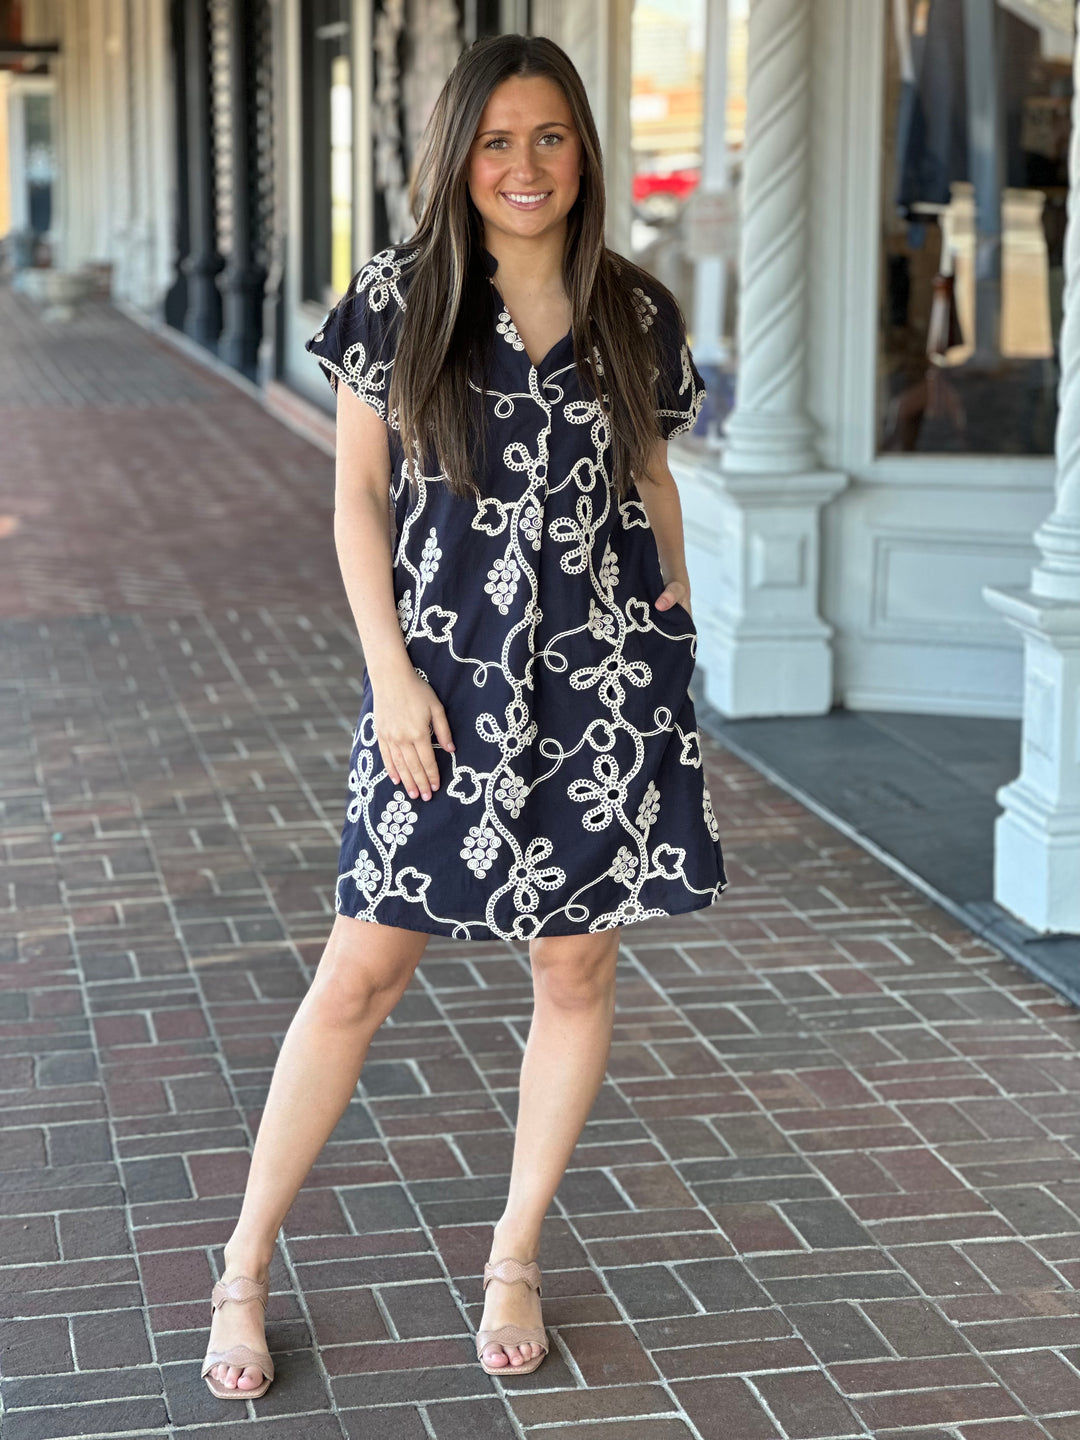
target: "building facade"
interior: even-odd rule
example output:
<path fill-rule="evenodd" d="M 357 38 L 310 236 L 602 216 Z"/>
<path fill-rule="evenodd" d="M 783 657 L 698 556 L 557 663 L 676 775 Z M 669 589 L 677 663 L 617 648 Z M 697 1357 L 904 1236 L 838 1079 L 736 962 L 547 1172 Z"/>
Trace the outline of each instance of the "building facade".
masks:
<path fill-rule="evenodd" d="M 1077 226 L 1065 233 L 1076 42 L 1073 0 L 425 0 L 30 0 L 20 8 L 23 38 L 60 47 L 36 80 L 55 91 L 57 172 L 50 229 L 57 263 L 111 262 L 115 297 L 183 332 L 286 404 L 324 406 L 329 398 L 302 345 L 363 260 L 409 231 L 407 176 L 432 102 L 463 44 L 482 34 L 523 30 L 549 35 L 569 51 L 584 77 L 604 144 L 612 246 L 639 256 L 678 292 L 718 400 L 697 431 L 672 447 L 683 500 L 706 697 L 726 716 L 821 714 L 833 706 L 1025 718 L 1024 775 L 1006 796 L 999 844 L 1033 882 L 1002 881 L 1001 901 L 1038 929 L 1080 931 L 1080 527 L 1076 312 Z"/>

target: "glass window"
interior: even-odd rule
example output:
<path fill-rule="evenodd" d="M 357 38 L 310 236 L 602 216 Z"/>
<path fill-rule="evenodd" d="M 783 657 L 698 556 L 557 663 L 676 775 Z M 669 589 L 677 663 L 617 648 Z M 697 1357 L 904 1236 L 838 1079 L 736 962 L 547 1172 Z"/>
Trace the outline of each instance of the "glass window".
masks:
<path fill-rule="evenodd" d="M 686 316 L 694 355 L 708 387 L 708 399 L 695 433 L 716 434 L 734 399 L 733 344 L 737 233 L 737 192 L 745 127 L 746 50 L 749 0 L 727 0 L 726 4 L 696 0 L 635 0 L 631 45 L 631 99 L 632 191 L 631 256 L 673 290 Z"/>
<path fill-rule="evenodd" d="M 336 302 L 346 288 L 353 273 L 353 98 L 351 0 L 308 0 L 301 12 L 302 150 L 303 219 L 302 244 L 303 298 L 327 307 Z"/>
<path fill-rule="evenodd" d="M 887 35 L 884 140 L 878 444 L 883 451 L 1019 454 L 1052 454 L 1055 423 L 1071 96 L 1072 0 L 1003 0 L 983 6 L 956 0 L 893 0 Z"/>
<path fill-rule="evenodd" d="M 35 235 L 43 235 L 51 229 L 53 187 L 56 166 L 53 130 L 53 95 L 46 93 L 30 93 L 25 96 L 24 106 L 25 124 L 27 207 L 30 228 Z"/>

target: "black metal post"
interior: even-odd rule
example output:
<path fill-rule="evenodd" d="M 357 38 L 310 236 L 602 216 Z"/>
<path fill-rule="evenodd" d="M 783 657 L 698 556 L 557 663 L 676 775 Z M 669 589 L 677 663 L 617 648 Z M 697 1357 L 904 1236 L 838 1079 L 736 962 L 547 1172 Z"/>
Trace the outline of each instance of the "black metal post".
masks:
<path fill-rule="evenodd" d="M 187 0 L 185 15 L 185 77 L 188 136 L 188 196 L 190 251 L 181 264 L 188 281 L 187 308 L 184 317 L 184 331 L 199 343 L 214 350 L 221 327 L 221 299 L 215 280 L 224 263 L 217 250 L 214 202 L 214 166 L 210 88 L 208 14 L 206 0 Z"/>
<path fill-rule="evenodd" d="M 230 16 L 229 61 L 231 98 L 230 113 L 230 142 L 233 189 L 232 202 L 232 247 L 220 284 L 223 301 L 224 327 L 219 343 L 219 356 L 233 367 L 255 378 L 261 329 L 261 313 L 266 267 L 257 261 L 254 250 L 253 190 L 257 181 L 257 160 L 253 154 L 255 111 L 258 100 L 254 78 L 255 17 L 253 0 L 233 0 Z"/>
<path fill-rule="evenodd" d="M 186 62 L 185 27 L 185 0 L 170 0 L 169 16 L 172 66 L 176 155 L 176 201 L 174 243 L 174 262 L 176 273 L 164 299 L 164 315 L 167 325 L 182 331 L 187 308 L 188 285 L 183 263 L 190 249 L 188 197 L 189 177 L 188 150 L 187 101 L 185 78 Z"/>

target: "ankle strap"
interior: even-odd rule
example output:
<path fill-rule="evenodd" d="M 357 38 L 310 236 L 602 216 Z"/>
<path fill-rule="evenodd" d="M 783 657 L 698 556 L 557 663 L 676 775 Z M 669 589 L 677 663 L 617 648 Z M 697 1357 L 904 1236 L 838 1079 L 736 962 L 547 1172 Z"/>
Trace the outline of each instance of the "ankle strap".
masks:
<path fill-rule="evenodd" d="M 212 1293 L 212 1305 L 218 1308 L 228 1302 L 242 1304 L 257 1301 L 266 1307 L 268 1300 L 269 1286 L 268 1277 L 260 1282 L 246 1276 L 236 1276 L 227 1284 L 220 1280 L 214 1285 Z"/>
<path fill-rule="evenodd" d="M 508 1257 L 495 1262 L 485 1264 L 483 1286 L 485 1290 L 492 1279 L 497 1279 L 506 1283 L 514 1283 L 522 1280 L 533 1290 L 542 1293 L 542 1278 L 540 1268 L 536 1262 L 523 1263 L 513 1258 Z"/>

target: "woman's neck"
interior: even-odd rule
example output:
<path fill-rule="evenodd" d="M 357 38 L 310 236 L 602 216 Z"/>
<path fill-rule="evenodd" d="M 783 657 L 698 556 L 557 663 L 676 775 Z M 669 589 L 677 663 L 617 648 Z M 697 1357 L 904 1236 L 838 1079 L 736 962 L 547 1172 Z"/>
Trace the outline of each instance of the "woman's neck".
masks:
<path fill-rule="evenodd" d="M 565 223 L 557 231 L 534 238 L 520 237 L 486 229 L 483 240 L 484 246 L 497 262 L 496 284 L 504 295 L 508 292 L 530 295 L 564 292 L 563 267 L 566 232 Z"/>

